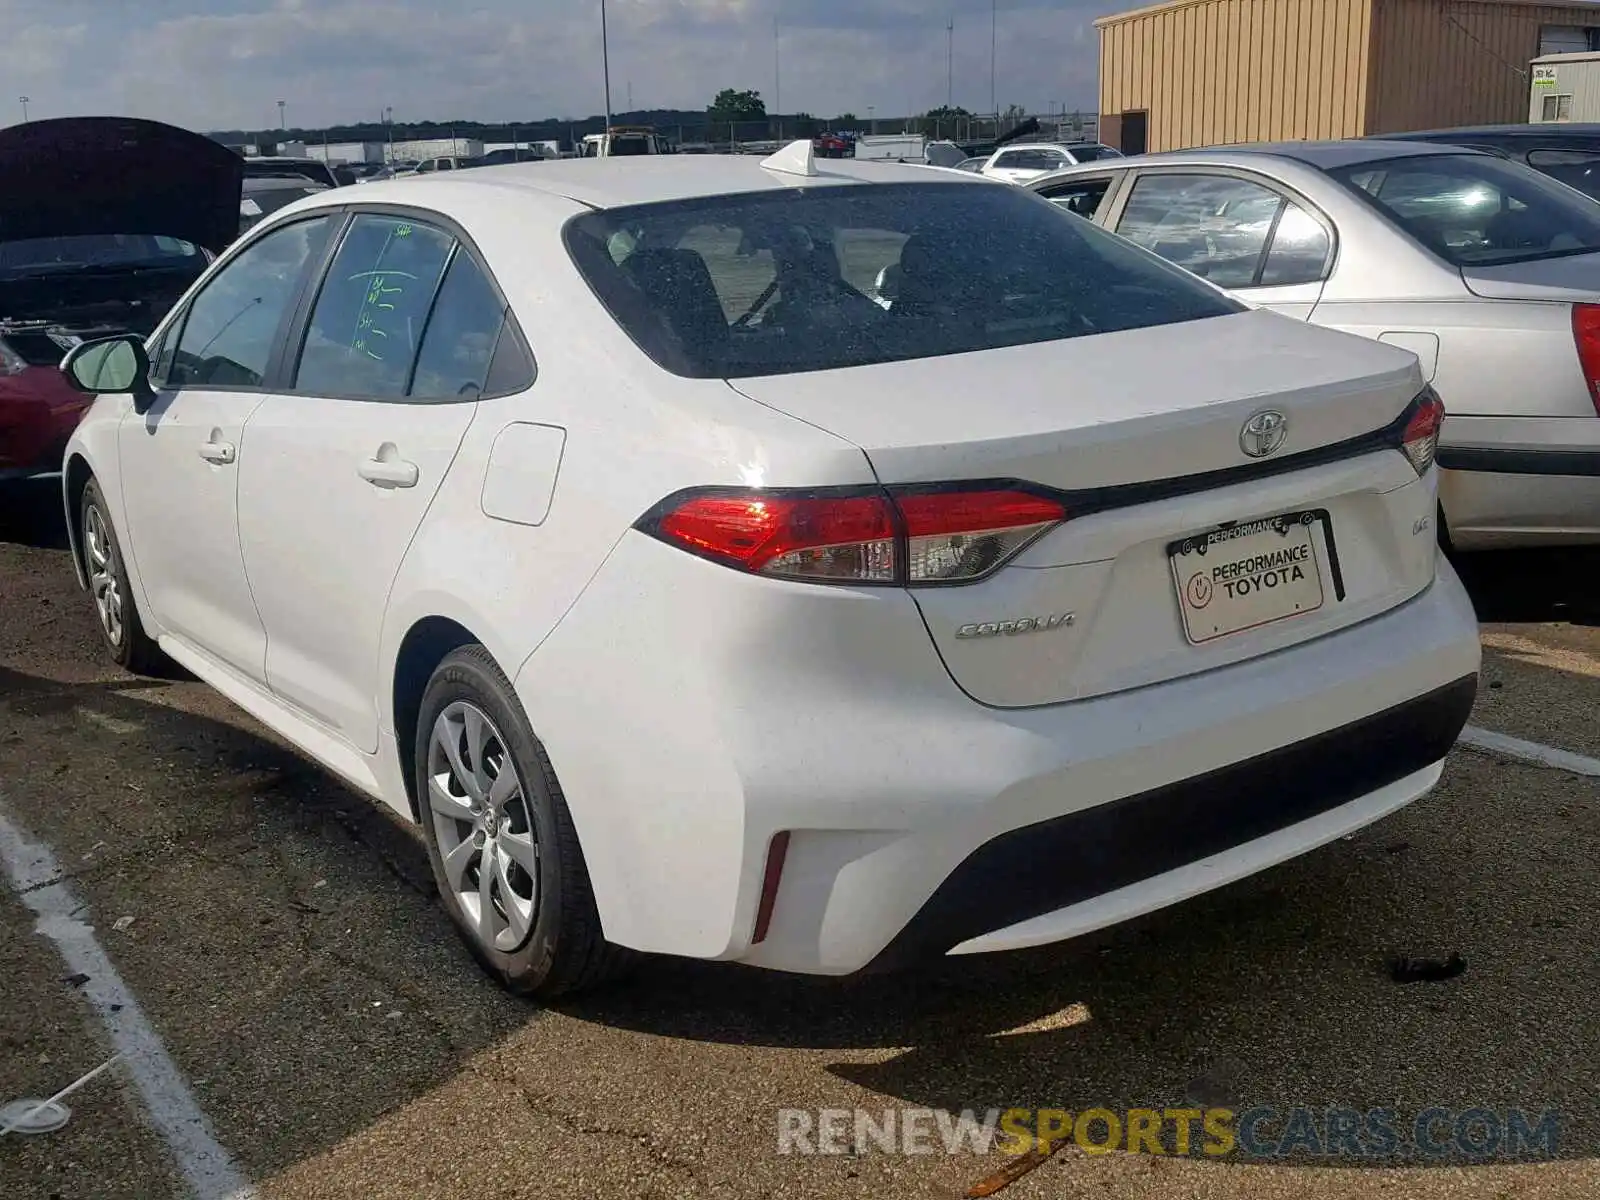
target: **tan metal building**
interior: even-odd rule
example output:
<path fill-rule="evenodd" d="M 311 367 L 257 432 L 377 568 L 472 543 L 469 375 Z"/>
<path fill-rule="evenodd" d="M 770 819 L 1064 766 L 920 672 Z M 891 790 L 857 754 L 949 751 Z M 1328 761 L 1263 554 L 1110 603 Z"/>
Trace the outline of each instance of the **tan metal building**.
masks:
<path fill-rule="evenodd" d="M 1268 140 L 1345 137 L 1470 124 L 1523 122 L 1529 113 L 1531 59 L 1554 53 L 1600 51 L 1600 3 L 1541 4 L 1535 0 L 1172 0 L 1099 19 L 1100 140 L 1129 152 Z"/>

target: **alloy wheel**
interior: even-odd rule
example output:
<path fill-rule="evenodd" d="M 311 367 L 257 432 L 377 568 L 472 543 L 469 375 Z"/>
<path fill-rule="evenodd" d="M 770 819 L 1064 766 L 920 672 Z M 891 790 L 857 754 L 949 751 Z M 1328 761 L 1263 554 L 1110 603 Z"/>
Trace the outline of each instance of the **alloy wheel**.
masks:
<path fill-rule="evenodd" d="M 90 588 L 103 632 L 113 646 L 121 646 L 125 631 L 118 552 L 103 514 L 97 504 L 90 504 L 85 513 L 84 524 L 85 546 Z"/>
<path fill-rule="evenodd" d="M 528 938 L 537 919 L 540 893 L 540 848 L 522 781 L 499 729 L 482 709 L 468 701 L 455 701 L 444 708 L 435 720 L 428 745 L 426 793 L 446 882 L 475 936 L 485 948 L 507 953 L 517 950 Z"/>

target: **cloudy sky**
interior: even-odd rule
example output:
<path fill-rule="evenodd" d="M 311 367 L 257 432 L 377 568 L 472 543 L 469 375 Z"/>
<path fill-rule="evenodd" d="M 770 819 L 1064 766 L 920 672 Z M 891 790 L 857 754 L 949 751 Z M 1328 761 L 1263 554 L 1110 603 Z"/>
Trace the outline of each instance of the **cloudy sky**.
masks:
<path fill-rule="evenodd" d="M 310 127 L 379 117 L 391 105 L 398 123 L 423 119 L 500 121 L 547 116 L 580 117 L 603 111 L 599 0 L 478 0 L 446 6 L 421 0 L 27 0 L 0 0 L 0 125 L 20 121 L 23 94 L 31 117 L 113 113 L 149 117 L 201 129 L 265 128 L 277 125 L 277 99 L 288 101 L 288 125 Z M 630 86 L 635 107 L 703 108 L 722 86 L 759 89 L 772 108 L 775 88 L 774 19 L 780 29 L 782 110 L 894 114 L 926 110 L 947 98 L 947 21 L 955 21 L 954 102 L 976 111 L 990 105 L 990 0 L 608 0 L 613 109 L 624 109 Z M 1094 109 L 1096 65 L 1095 15 L 1136 5 L 1108 0 L 998 0 L 998 103 L 1044 112 L 1050 105 Z"/>

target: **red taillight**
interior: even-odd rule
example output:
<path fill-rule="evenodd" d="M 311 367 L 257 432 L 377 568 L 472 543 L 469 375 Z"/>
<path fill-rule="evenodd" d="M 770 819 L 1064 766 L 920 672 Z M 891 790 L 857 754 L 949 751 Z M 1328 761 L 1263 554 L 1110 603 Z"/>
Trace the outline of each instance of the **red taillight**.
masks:
<path fill-rule="evenodd" d="M 741 495 L 703 495 L 687 499 L 664 514 L 658 521 L 659 534 L 687 548 L 751 572 L 806 578 L 890 582 L 894 579 L 894 526 L 888 502 L 882 495 L 811 497 L 753 493 Z"/>
<path fill-rule="evenodd" d="M 1416 399 L 1412 413 L 1402 434 L 1401 447 L 1420 477 L 1433 465 L 1437 449 L 1439 435 L 1445 415 L 1444 404 L 1431 388 L 1425 389 Z"/>
<path fill-rule="evenodd" d="M 1600 415 L 1600 304 L 1580 304 L 1573 305 L 1572 322 L 1575 344 L 1585 382 L 1598 415 Z"/>
<path fill-rule="evenodd" d="M 893 497 L 879 490 L 844 494 L 765 492 L 704 492 L 669 501 L 660 515 L 644 519 L 641 528 L 679 547 L 752 573 L 822 582 L 912 585 L 976 580 L 996 569 L 1044 531 L 1066 518 L 1065 508 L 1055 500 L 1012 489 L 928 490 Z"/>
<path fill-rule="evenodd" d="M 764 941 L 769 930 L 788 849 L 790 838 L 790 831 L 781 831 L 774 835 L 769 845 L 757 913 L 752 935 L 752 944 L 758 944 Z"/>
<path fill-rule="evenodd" d="M 983 491 L 979 492 L 932 492 L 896 497 L 896 503 L 904 517 L 908 539 L 906 561 L 908 583 L 965 580 L 980 577 L 1002 564 L 1040 533 L 1065 519 L 1065 510 L 1058 501 L 1015 491 Z"/>

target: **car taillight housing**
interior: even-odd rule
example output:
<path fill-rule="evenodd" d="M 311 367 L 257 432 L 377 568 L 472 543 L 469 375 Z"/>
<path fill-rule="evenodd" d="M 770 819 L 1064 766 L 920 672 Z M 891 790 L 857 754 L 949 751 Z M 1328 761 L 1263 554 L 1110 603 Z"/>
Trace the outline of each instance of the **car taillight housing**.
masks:
<path fill-rule="evenodd" d="M 1401 448 L 1419 476 L 1424 476 L 1435 461 L 1440 431 L 1445 417 L 1445 407 L 1431 387 L 1426 387 L 1413 403 L 1412 410 L 1401 436 Z"/>
<path fill-rule="evenodd" d="M 1572 323 L 1575 344 L 1583 376 L 1598 416 L 1600 413 L 1600 304 L 1579 303 L 1573 306 Z"/>
<path fill-rule="evenodd" d="M 913 586 L 969 583 L 992 574 L 1043 533 L 1068 518 L 1061 502 L 1010 486 L 958 485 L 893 493 L 875 488 L 814 491 L 705 489 L 679 493 L 639 520 L 637 527 L 671 545 L 752 574 L 818 583 Z"/>

